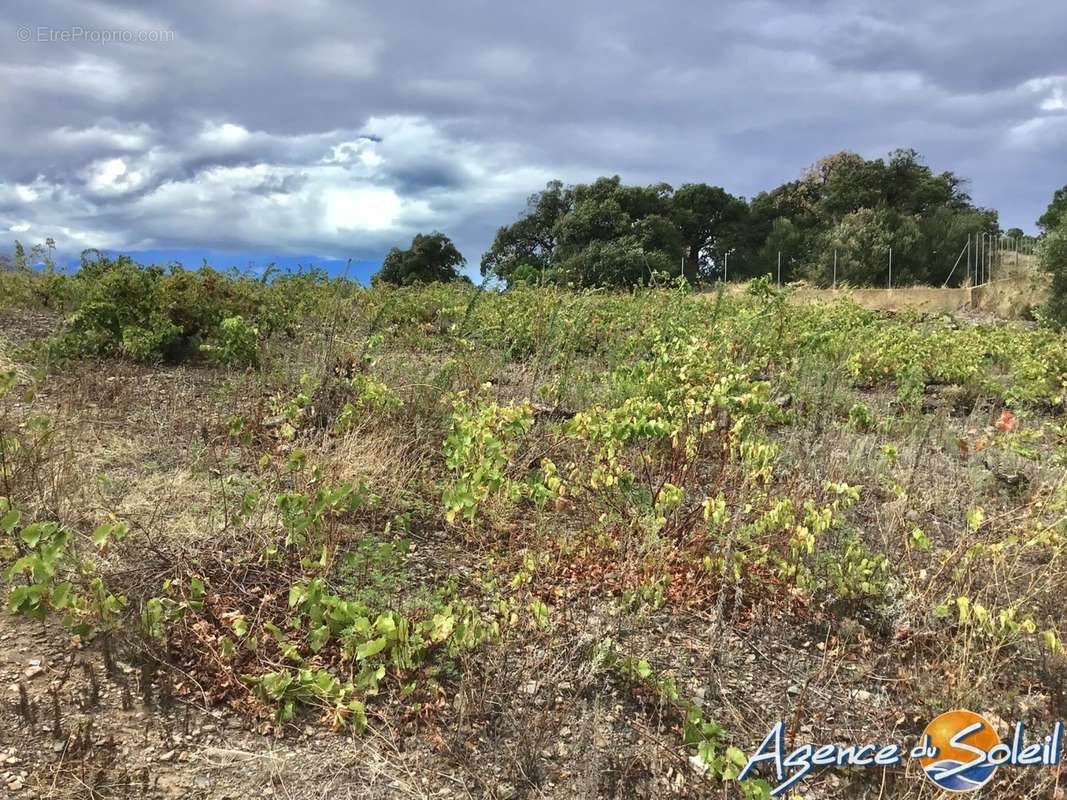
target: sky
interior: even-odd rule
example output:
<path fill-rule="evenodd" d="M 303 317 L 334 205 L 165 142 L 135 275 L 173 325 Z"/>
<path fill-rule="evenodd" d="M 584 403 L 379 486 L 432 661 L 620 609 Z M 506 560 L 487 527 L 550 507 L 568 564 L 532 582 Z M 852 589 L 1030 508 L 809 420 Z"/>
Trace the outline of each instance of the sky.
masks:
<path fill-rule="evenodd" d="M 442 0 L 367 2 L 345 0 L 218 0 L 208 3 L 5 0 L 0 11 L 0 238 L 33 243 L 52 236 L 62 257 L 89 247 L 186 262 L 259 268 L 272 261 L 371 271 L 391 246 L 406 246 L 416 232 L 443 231 L 455 241 L 473 272 L 498 227 L 516 220 L 529 196 L 555 177 L 571 184 L 617 173 L 629 184 L 708 182 L 747 197 L 791 179 L 823 155 L 845 149 L 877 158 L 900 146 L 917 148 L 936 171 L 951 170 L 967 178 L 975 203 L 1000 210 L 1002 226 L 1034 231 L 1034 222 L 1067 176 L 1067 4 L 1062 0 L 937 2 L 892 0 L 686 1 L 679 2 Z"/>

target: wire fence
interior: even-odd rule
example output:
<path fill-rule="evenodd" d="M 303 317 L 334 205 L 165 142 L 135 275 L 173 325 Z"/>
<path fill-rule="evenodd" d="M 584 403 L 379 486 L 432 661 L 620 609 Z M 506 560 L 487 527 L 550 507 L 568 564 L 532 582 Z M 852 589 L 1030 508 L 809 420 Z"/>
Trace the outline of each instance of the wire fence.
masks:
<path fill-rule="evenodd" d="M 977 234 L 968 239 L 966 249 L 968 275 L 973 286 L 981 286 L 1004 274 L 1006 268 L 1020 265 L 1020 256 L 1029 257 L 1034 255 L 1037 241 L 1034 237 L 1009 237 L 990 234 Z"/>
<path fill-rule="evenodd" d="M 988 233 L 977 233 L 968 236 L 958 253 L 948 272 L 941 288 L 947 287 L 957 273 L 961 272 L 961 284 L 978 287 L 1007 276 L 1012 268 L 1024 265 L 1024 260 L 1036 255 L 1037 238 L 1029 236 L 1013 237 Z M 839 269 L 839 250 L 835 249 L 832 254 L 831 288 L 837 288 L 839 282 L 848 283 L 847 269 Z M 892 248 L 887 248 L 885 255 L 886 273 L 886 284 L 889 289 L 894 288 L 894 254 Z M 782 286 L 783 251 L 777 251 L 776 278 L 778 286 Z M 720 278 L 725 284 L 729 279 L 729 263 L 730 253 L 726 253 L 723 260 Z M 866 272 L 864 279 L 869 278 L 870 273 Z"/>

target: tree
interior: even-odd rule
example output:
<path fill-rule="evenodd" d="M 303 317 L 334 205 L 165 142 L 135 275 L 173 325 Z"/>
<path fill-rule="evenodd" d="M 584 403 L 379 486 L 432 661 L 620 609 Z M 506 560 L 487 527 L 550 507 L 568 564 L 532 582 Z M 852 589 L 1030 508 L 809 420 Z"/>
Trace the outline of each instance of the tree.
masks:
<path fill-rule="evenodd" d="M 616 176 L 599 178 L 592 183 L 565 187 L 558 181 L 551 181 L 543 191 L 530 197 L 525 214 L 511 225 L 500 228 L 492 244 L 481 260 L 481 274 L 496 276 L 511 284 L 521 281 L 549 280 L 570 282 L 583 286 L 624 286 L 650 282 L 656 273 L 678 274 L 685 245 L 672 215 L 672 188 L 664 183 L 648 186 L 627 186 Z"/>
<path fill-rule="evenodd" d="M 467 262 L 452 242 L 445 234 L 436 231 L 429 234 L 417 234 L 406 251 L 395 247 L 390 250 L 383 262 L 381 270 L 373 276 L 373 283 L 383 282 L 398 285 L 407 285 L 437 281 L 448 282 L 462 278 L 457 270 Z"/>
<path fill-rule="evenodd" d="M 526 279 L 551 267 L 554 261 L 557 242 L 556 227 L 562 217 L 574 207 L 570 189 L 564 189 L 562 182 L 555 180 L 549 182 L 544 190 L 528 197 L 526 213 L 512 225 L 500 227 L 490 248 L 481 258 L 480 271 L 483 276 L 494 275 L 508 282 L 521 268 L 521 277 Z"/>
<path fill-rule="evenodd" d="M 820 282 L 832 280 L 833 249 L 851 265 L 845 281 L 882 285 L 888 278 L 888 250 L 893 248 L 893 283 L 942 283 L 950 275 L 964 277 L 967 270 L 951 271 L 968 239 L 978 233 L 996 234 L 1000 231 L 996 212 L 975 207 L 964 189 L 965 181 L 951 172 L 935 173 L 914 149 L 898 149 L 883 159 L 868 159 L 851 152 L 834 153 L 819 160 L 796 179 L 757 195 L 749 204 L 721 188 L 703 183 L 685 184 L 675 191 L 668 183 L 628 187 L 617 175 L 567 187 L 555 180 L 529 199 L 525 213 L 515 223 L 501 228 L 481 261 L 482 275 L 495 275 L 510 285 L 519 281 L 567 281 L 586 286 L 617 286 L 650 282 L 657 273 L 682 274 L 692 284 L 718 275 L 729 255 L 729 276 L 735 279 L 777 274 L 780 251 L 782 280 L 805 276 Z M 858 248 L 854 253 L 839 252 L 848 247 Z"/>
<path fill-rule="evenodd" d="M 1047 231 L 1040 243 L 1038 250 L 1041 264 L 1051 275 L 1050 295 L 1044 309 L 1047 320 L 1054 326 L 1060 328 L 1067 327 L 1067 216 L 1061 216 L 1058 224 Z"/>
<path fill-rule="evenodd" d="M 867 161 L 857 154 L 844 151 L 823 158 L 805 173 L 802 179 L 810 204 L 821 218 L 827 219 L 836 224 L 846 215 L 862 208 L 873 208 L 881 203 L 885 178 L 885 165 L 880 161 Z"/>
<path fill-rule="evenodd" d="M 787 217 L 779 217 L 773 221 L 770 231 L 758 255 L 757 262 L 761 275 L 770 275 L 774 282 L 780 277 L 783 283 L 793 280 L 803 260 L 799 254 L 806 250 L 804 232 L 799 226 Z"/>
<path fill-rule="evenodd" d="M 754 198 L 749 209 L 749 246 L 757 256 L 736 271 L 731 260 L 731 274 L 764 275 L 775 270 L 778 250 L 782 253 L 783 278 L 798 273 L 821 283 L 832 280 L 834 250 L 838 258 L 838 280 L 879 285 L 888 279 L 888 249 L 893 247 L 893 284 L 918 282 L 940 284 L 948 275 L 970 235 L 999 232 L 996 212 L 974 208 L 961 178 L 950 172 L 935 173 L 913 149 L 901 149 L 890 153 L 887 159 L 867 160 L 854 153 L 842 152 L 825 157 L 803 173 L 800 180 L 789 182 Z"/>
<path fill-rule="evenodd" d="M 721 265 L 725 254 L 741 245 L 744 234 L 743 228 L 748 218 L 748 206 L 744 201 L 728 193 L 723 188 L 702 184 L 685 184 L 674 193 L 671 204 L 671 218 L 678 231 L 683 247 L 685 262 L 684 275 L 691 284 L 695 284 L 701 276 L 708 277 L 712 267 Z"/>
<path fill-rule="evenodd" d="M 1021 228 L 1016 227 L 1012 227 L 1005 232 L 1005 236 L 1011 239 L 1019 239 L 1024 238 L 1025 234 Z"/>
<path fill-rule="evenodd" d="M 1052 232 L 1067 215 L 1067 185 L 1066 185 L 1055 191 L 1053 198 L 1046 210 L 1037 221 L 1038 226 L 1046 233 Z"/>

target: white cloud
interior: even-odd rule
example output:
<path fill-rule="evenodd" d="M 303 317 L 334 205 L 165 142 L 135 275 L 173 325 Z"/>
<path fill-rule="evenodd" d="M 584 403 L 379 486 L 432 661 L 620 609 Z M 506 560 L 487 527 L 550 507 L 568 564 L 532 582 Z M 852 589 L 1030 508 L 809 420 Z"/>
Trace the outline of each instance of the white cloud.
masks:
<path fill-rule="evenodd" d="M 363 138 L 351 141 L 345 141 L 331 146 L 330 151 L 321 161 L 325 164 L 352 164 L 357 163 L 367 168 L 372 169 L 381 165 L 383 161 L 382 156 L 377 152 L 378 142 L 369 138 Z"/>
<path fill-rule="evenodd" d="M 1043 147 L 1057 144 L 1061 146 L 1067 146 L 1067 115 L 1033 117 L 1011 127 L 1008 133 L 1009 144 L 1016 147 L 1028 148 Z"/>
<path fill-rule="evenodd" d="M 34 203 L 38 198 L 38 192 L 33 186 L 22 184 L 17 184 L 13 187 L 13 191 L 18 200 L 25 203 Z"/>
<path fill-rule="evenodd" d="M 327 229 L 332 229 L 339 233 L 362 230 L 373 231 L 389 230 L 397 224 L 403 206 L 400 197 L 391 189 L 364 187 L 362 188 L 328 188 L 323 195 L 325 207 L 323 222 Z"/>
<path fill-rule="evenodd" d="M 49 95 L 76 96 L 91 100 L 95 103 L 109 105 L 125 101 L 147 89 L 152 82 L 143 75 L 131 73 L 116 62 L 93 55 L 81 54 L 70 62 L 57 65 L 33 64 L 0 64 L 0 83 L 7 84 L 9 89 L 18 89 L 25 93 L 39 93 Z"/>
<path fill-rule="evenodd" d="M 199 135 L 198 141 L 208 149 L 219 150 L 235 150 L 251 142 L 252 136 L 248 130 L 242 126 L 228 122 L 217 125 L 211 124 L 206 125 Z"/>
<path fill-rule="evenodd" d="M 405 244 L 417 232 L 436 228 L 454 234 L 483 220 L 501 203 L 516 205 L 557 172 L 528 163 L 512 145 L 475 142 L 453 136 L 425 119 L 398 115 L 370 119 L 362 129 L 311 134 L 278 135 L 254 130 L 230 121 L 217 121 L 166 143 L 153 130 L 138 130 L 122 144 L 149 148 L 90 160 L 72 176 L 0 185 L 0 206 L 7 200 L 14 207 L 8 223 L 24 224 L 40 236 L 54 235 L 62 249 L 185 247 L 255 249 L 338 257 L 375 258 L 394 244 Z M 105 148 L 115 145 L 120 128 L 66 129 L 53 140 Z M 106 201 L 106 214 L 97 205 Z"/>
<path fill-rule="evenodd" d="M 1040 110 L 1048 112 L 1062 111 L 1067 110 L 1067 75 L 1052 75 L 1028 80 L 1022 86 L 1031 93 L 1042 95 L 1038 105 Z"/>
<path fill-rule="evenodd" d="M 113 195 L 129 193 L 135 191 L 145 184 L 146 176 L 140 171 L 132 168 L 121 158 L 113 158 L 92 162 L 86 171 L 86 177 L 88 188 L 93 192 L 103 195 Z"/>
<path fill-rule="evenodd" d="M 632 182 L 707 180 L 746 196 L 796 176 L 804 165 L 833 150 L 849 147 L 873 158 L 896 146 L 915 146 L 935 169 L 951 169 L 968 178 L 977 201 L 1000 208 L 1011 222 L 1036 217 L 1062 178 L 1047 168 L 1063 150 L 1067 89 L 1062 60 L 1063 3 L 1038 3 L 1023 16 L 1002 2 L 979 0 L 963 16 L 949 7 L 911 2 L 904 14 L 870 0 L 790 4 L 782 0 L 737 0 L 706 8 L 664 8 L 591 0 L 587 3 L 479 4 L 477 16 L 459 21 L 448 3 L 425 4 L 414 14 L 403 6 L 314 0 L 220 0 L 205 17 L 173 4 L 159 10 L 88 0 L 39 0 L 39 21 L 142 30 L 174 29 L 176 37 L 167 45 L 12 45 L 0 52 L 0 107 L 18 111 L 0 115 L 0 226 L 29 224 L 34 235 L 57 235 L 109 247 L 236 248 L 374 258 L 419 230 L 442 228 L 472 258 L 550 177 L 579 182 L 615 172 Z M 20 21 L 4 9 L 0 21 L 11 37 Z M 1025 47 L 1004 46 L 1015 36 Z"/>
<path fill-rule="evenodd" d="M 80 129 L 64 126 L 49 133 L 47 138 L 61 148 L 77 149 L 82 148 L 96 148 L 131 152 L 142 151 L 148 147 L 153 135 L 152 129 L 148 124 L 141 123 L 124 127 L 96 125 Z"/>

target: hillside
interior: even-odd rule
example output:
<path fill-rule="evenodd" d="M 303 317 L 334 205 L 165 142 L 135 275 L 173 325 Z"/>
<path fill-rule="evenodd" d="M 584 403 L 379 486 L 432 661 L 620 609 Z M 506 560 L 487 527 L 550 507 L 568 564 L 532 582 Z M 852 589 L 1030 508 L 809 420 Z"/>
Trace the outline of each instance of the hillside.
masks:
<path fill-rule="evenodd" d="M 197 272 L 153 277 L 132 265 L 104 263 L 97 273 L 46 284 L 47 277 L 8 276 L 0 316 L 0 528 L 8 611 L 0 623 L 0 672 L 12 688 L 0 714 L 0 771 L 12 797 L 769 797 L 772 771 L 739 783 L 738 773 L 780 719 L 794 742 L 916 743 L 930 719 L 954 707 L 982 713 L 1008 738 L 1016 720 L 1037 740 L 1067 713 L 1065 562 L 1067 337 L 1029 324 L 867 310 L 852 302 L 794 303 L 765 281 L 709 297 L 674 288 L 615 293 L 520 287 L 498 294 L 459 284 L 367 289 L 319 277 L 266 283 Z M 806 797 L 934 797 L 917 762 L 883 769 L 817 769 L 804 779 Z M 1054 797 L 1056 769 L 1002 767 L 981 797 Z"/>

